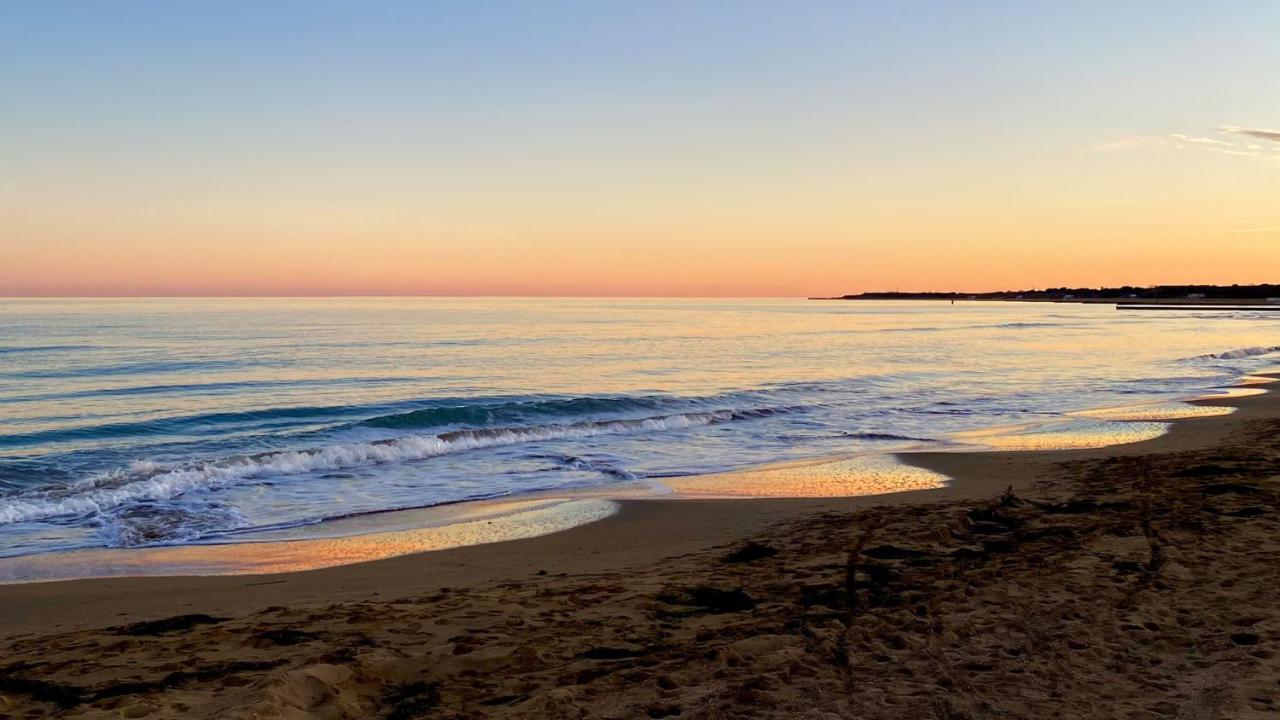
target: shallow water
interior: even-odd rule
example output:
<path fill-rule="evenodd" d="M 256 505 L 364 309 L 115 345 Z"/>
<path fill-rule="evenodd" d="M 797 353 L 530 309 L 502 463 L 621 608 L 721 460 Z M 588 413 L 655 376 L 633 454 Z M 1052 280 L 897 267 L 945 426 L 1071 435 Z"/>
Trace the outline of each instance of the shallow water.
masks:
<path fill-rule="evenodd" d="M 868 303 L 768 300 L 432 299 L 0 300 L 0 556 L 56 550 L 252 540 L 335 518 L 535 491 L 646 485 L 661 491 L 664 478 L 726 471 L 771 462 L 973 442 L 952 434 L 1011 424 L 1035 429 L 990 444 L 1008 448 L 1119 443 L 1161 431 L 1155 420 L 1178 416 L 1175 408 L 1078 416 L 1074 411 L 1176 401 L 1275 362 L 1280 316 L 1262 312 L 1121 313 L 1108 306 L 993 303 Z"/>

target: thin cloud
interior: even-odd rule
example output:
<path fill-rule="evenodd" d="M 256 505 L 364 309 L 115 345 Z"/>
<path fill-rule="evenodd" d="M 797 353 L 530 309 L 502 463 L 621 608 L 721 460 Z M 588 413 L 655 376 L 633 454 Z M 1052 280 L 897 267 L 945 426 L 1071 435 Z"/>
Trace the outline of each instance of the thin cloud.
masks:
<path fill-rule="evenodd" d="M 1175 133 L 1170 135 L 1171 138 L 1180 142 L 1202 145 L 1221 147 L 1235 147 L 1234 143 L 1214 138 L 1189 136 L 1184 134 Z"/>
<path fill-rule="evenodd" d="M 1244 135 L 1255 138 L 1280 143 L 1280 131 L 1274 130 L 1255 128 L 1248 128 L 1231 125 L 1219 127 L 1220 132 L 1233 134 Z"/>
<path fill-rule="evenodd" d="M 1214 129 L 1221 137 L 1175 133 L 1164 136 L 1149 136 L 1131 137 L 1092 145 L 1091 151 L 1097 153 L 1108 153 L 1157 148 L 1180 150 L 1204 150 L 1239 157 L 1255 157 L 1270 149 L 1280 153 L 1280 146 L 1261 145 L 1252 140 L 1266 140 L 1280 144 L 1280 131 L 1225 125 Z M 1232 142 L 1232 136 L 1244 136 L 1241 142 Z"/>

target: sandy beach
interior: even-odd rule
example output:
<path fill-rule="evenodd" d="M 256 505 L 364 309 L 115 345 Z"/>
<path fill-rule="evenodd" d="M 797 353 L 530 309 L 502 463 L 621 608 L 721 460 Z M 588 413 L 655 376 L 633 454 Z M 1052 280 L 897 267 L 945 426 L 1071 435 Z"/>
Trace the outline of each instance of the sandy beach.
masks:
<path fill-rule="evenodd" d="M 1280 3 L 976 3 L 117 2 L 0 3 L 0 707 L 0 720 L 454 720 L 1019 719 L 1280 720 L 1280 218 L 1266 209 L 1280 170 L 1280 101 L 1263 89 L 1280 60 Z"/>
<path fill-rule="evenodd" d="M 1280 400 L 1273 393 L 1208 402 L 1238 407 L 1234 414 L 1181 421 L 1159 439 L 1102 449 L 1047 452 L 926 453 L 903 456 L 908 462 L 955 478 L 944 488 L 866 497 L 732 500 L 630 500 L 606 520 L 538 538 L 459 548 L 306 572 L 266 575 L 85 580 L 0 586 L 0 717 L 311 718 L 523 717 L 537 718 L 730 717 L 1100 717 L 1153 718 L 1274 717 L 1280 710 L 1280 610 L 1270 598 L 1280 580 L 1280 476 Z"/>

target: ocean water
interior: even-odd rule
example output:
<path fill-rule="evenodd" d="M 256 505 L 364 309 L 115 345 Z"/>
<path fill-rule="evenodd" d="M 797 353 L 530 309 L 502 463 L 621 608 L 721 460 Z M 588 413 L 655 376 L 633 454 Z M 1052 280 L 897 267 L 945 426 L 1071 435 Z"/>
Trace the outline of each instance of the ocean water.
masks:
<path fill-rule="evenodd" d="M 1261 312 L 1122 312 L 1108 306 L 1062 304 L 902 303 L 779 300 L 487 299 L 372 298 L 368 299 L 290 299 L 0 300 L 0 557 L 85 548 L 240 542 L 372 513 L 552 490 L 568 493 L 614 487 L 662 494 L 668 477 L 719 472 L 779 461 L 982 443 L 986 427 L 1019 427 L 991 447 L 1037 447 L 1104 436 L 1120 442 L 1149 434 L 1170 404 L 1277 362 L 1280 314 Z M 1103 407 L 1137 406 L 1131 416 Z"/>

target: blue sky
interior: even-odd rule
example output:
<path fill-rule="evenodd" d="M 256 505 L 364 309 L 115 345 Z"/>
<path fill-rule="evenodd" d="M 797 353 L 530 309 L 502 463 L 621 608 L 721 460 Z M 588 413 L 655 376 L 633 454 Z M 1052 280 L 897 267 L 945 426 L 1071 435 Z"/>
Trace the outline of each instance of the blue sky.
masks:
<path fill-rule="evenodd" d="M 694 245 L 690 283 L 656 286 L 654 292 L 795 292 L 806 286 L 805 269 L 872 254 L 881 275 L 859 270 L 844 281 L 824 269 L 814 290 L 933 281 L 945 268 L 920 273 L 942 227 L 967 243 L 1014 231 L 1000 215 L 1010 208 L 1028 213 L 1021 233 L 1072 228 L 1065 213 L 1107 215 L 1107 199 L 1126 198 L 1118 225 L 1154 244 L 1174 219 L 1159 197 L 1204 199 L 1195 217 L 1213 223 L 1280 221 L 1239 201 L 1242 183 L 1263 196 L 1275 188 L 1276 163 L 1179 153 L 1177 136 L 1235 143 L 1222 127 L 1280 127 L 1274 72 L 1280 64 L 1280 3 L 873 3 L 653 2 L 647 3 L 45 2 L 0 6 L 0 167 L 1 255 L 14 270 L 0 279 L 20 292 L 175 292 L 187 287 L 141 271 L 148 257 L 240 253 L 240 268 L 272 266 L 309 243 L 326 254 L 354 255 L 371 242 L 404 261 L 445 252 L 460 274 L 434 270 L 416 279 L 370 265 L 354 284 L 316 266 L 325 281 L 288 291 L 367 290 L 383 279 L 402 291 L 467 292 L 464 273 L 486 273 L 474 291 L 575 292 L 568 275 L 541 288 L 489 269 L 507 255 L 547 268 L 570 260 L 602 273 L 655 247 L 672 257 Z M 116 286 L 101 278 L 88 282 L 77 257 L 135 259 Z M 937 207 L 947 218 L 912 226 L 921 207 Z M 270 277 L 248 274 L 244 291 L 270 290 Z M 1232 240 L 1224 230 L 1197 237 L 1201 245 Z M 193 291 L 235 279 L 185 280 Z M 1203 264 L 1192 252 L 1172 280 Z M 643 291 L 643 282 L 620 275 L 609 282 Z M 793 249 L 784 263 L 767 250 L 782 244 Z"/>

